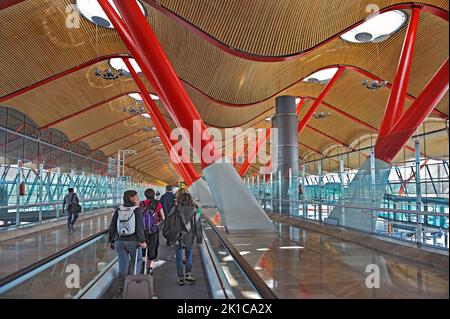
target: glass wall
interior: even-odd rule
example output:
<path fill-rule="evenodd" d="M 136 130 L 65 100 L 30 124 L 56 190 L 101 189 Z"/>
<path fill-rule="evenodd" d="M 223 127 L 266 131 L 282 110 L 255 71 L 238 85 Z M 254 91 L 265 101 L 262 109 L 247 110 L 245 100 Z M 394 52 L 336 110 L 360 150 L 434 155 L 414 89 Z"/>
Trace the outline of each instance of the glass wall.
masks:
<path fill-rule="evenodd" d="M 81 142 L 71 143 L 63 133 L 54 129 L 40 130 L 30 119 L 20 112 L 11 108 L 0 107 L 0 227 L 17 226 L 61 217 L 62 201 L 69 187 L 73 187 L 79 196 L 82 208 L 82 213 L 115 205 L 121 201 L 121 195 L 125 189 L 136 189 L 142 198 L 145 189 L 148 185 L 134 182 L 129 178 L 119 180 L 114 176 L 109 176 L 107 158 L 99 151 L 92 153 L 89 146 Z"/>

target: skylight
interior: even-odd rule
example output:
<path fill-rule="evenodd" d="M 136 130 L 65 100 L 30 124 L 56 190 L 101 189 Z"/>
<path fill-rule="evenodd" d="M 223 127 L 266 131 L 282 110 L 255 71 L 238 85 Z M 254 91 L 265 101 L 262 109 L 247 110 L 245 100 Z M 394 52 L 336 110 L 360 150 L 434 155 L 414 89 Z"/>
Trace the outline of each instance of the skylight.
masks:
<path fill-rule="evenodd" d="M 337 67 L 331 67 L 333 68 L 329 68 L 318 71 L 310 75 L 304 79 L 303 80 L 304 82 L 317 83 L 325 84 L 334 76 L 338 69 Z M 298 104 L 297 99 L 296 102 Z"/>
<path fill-rule="evenodd" d="M 109 60 L 109 63 L 111 67 L 117 70 L 123 70 L 129 73 L 130 73 L 127 67 L 123 61 L 122 58 L 113 58 Z M 142 72 L 142 71 L 135 59 L 129 59 L 129 61 L 131 64 L 136 73 L 138 73 Z"/>
<path fill-rule="evenodd" d="M 130 93 L 132 94 L 128 94 L 128 96 L 138 101 L 142 101 L 142 99 L 140 95 L 141 94 L 135 93 Z"/>
<path fill-rule="evenodd" d="M 142 101 L 141 95 L 137 93 L 130 93 L 132 94 L 128 94 L 128 96 L 138 101 Z M 152 100 L 159 100 L 159 97 L 157 95 L 151 94 L 150 93 L 150 98 L 151 96 Z"/>
<path fill-rule="evenodd" d="M 114 27 L 101 7 L 97 0 L 77 0 L 76 3 L 78 9 L 83 17 L 95 24 L 103 27 L 110 28 L 114 28 Z M 147 13 L 142 4 L 138 0 L 137 3 L 146 17 Z M 108 0 L 110 4 L 120 16 L 121 16 L 112 0 Z"/>
<path fill-rule="evenodd" d="M 405 12 L 398 10 L 394 10 L 375 15 L 371 18 L 349 31 L 340 36 L 342 39 L 354 43 L 381 42 L 387 40 L 391 35 L 399 30 L 405 23 L 407 19 L 407 16 Z"/>

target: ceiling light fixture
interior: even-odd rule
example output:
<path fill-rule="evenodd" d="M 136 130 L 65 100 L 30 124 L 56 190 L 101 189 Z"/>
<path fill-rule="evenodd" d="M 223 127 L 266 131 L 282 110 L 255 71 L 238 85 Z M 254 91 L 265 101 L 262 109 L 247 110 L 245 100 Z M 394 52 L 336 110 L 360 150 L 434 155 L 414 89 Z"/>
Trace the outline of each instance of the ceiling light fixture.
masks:
<path fill-rule="evenodd" d="M 317 119 L 321 120 L 326 118 L 330 116 L 332 114 L 329 112 L 314 112 L 313 116 Z"/>
<path fill-rule="evenodd" d="M 134 106 L 125 107 L 125 105 L 122 110 L 122 111 L 130 114 L 131 115 L 135 115 L 139 114 L 144 113 L 144 110 L 142 106 L 137 107 L 137 108 Z"/>
<path fill-rule="evenodd" d="M 382 81 L 378 81 L 376 80 L 370 81 L 366 79 L 367 80 L 363 80 L 362 83 L 363 86 L 370 90 L 375 90 L 386 87 L 386 86 L 388 82 L 384 80 Z"/>
<path fill-rule="evenodd" d="M 302 80 L 306 82 L 317 84 L 327 84 L 336 73 L 338 69 L 337 67 L 332 67 L 330 68 L 323 69 L 321 70 L 313 73 L 307 77 Z M 300 103 L 300 98 L 296 98 L 296 104 Z"/>
<path fill-rule="evenodd" d="M 381 42 L 386 40 L 394 33 L 401 29 L 407 20 L 407 14 L 401 10 L 394 10 L 374 15 L 366 21 L 340 36 L 343 40 L 355 43 L 366 43 L 370 42 L 375 43 Z"/>

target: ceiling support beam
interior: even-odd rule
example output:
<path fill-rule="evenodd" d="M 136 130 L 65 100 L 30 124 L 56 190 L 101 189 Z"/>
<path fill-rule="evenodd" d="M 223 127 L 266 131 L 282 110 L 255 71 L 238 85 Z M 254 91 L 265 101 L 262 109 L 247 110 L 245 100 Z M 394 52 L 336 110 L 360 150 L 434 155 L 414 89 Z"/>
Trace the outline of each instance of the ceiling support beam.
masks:
<path fill-rule="evenodd" d="M 128 120 L 140 114 L 134 114 L 125 118 L 114 122 L 108 125 L 96 130 L 77 138 L 65 144 L 63 147 L 65 147 L 71 144 L 84 139 L 114 126 L 118 124 L 123 123 Z"/>
<path fill-rule="evenodd" d="M 306 126 L 308 122 L 316 111 L 319 106 L 323 101 L 326 96 L 336 82 L 344 71 L 345 69 L 344 67 L 340 66 L 335 74 L 328 83 L 319 96 L 315 101 L 301 121 L 299 122 L 298 127 L 298 134 L 301 134 L 302 131 Z"/>
<path fill-rule="evenodd" d="M 39 129 L 42 131 L 50 128 L 62 123 L 66 121 L 74 118 L 80 115 L 97 108 L 103 106 L 107 103 L 111 102 L 121 97 L 125 96 L 136 92 L 132 91 L 130 92 L 121 93 L 110 98 L 106 99 L 88 107 L 66 116 L 57 120 L 44 125 Z"/>
<path fill-rule="evenodd" d="M 132 2 L 116 1 L 114 1 L 121 15 L 129 33 L 128 39 L 119 33 L 133 56 L 138 62 L 145 75 L 154 88 L 166 107 L 169 113 L 179 128 L 185 128 L 190 134 L 190 144 L 194 151 L 202 161 L 202 166 L 205 167 L 214 162 L 220 159 L 221 155 L 211 138 L 202 119 L 192 103 L 187 93 L 162 49 L 155 35 L 141 11 L 136 3 Z M 106 0 L 98 0 L 109 17 L 114 15 L 118 16 Z M 194 131 L 198 131 L 204 138 L 200 139 L 199 143 L 194 143 L 193 139 Z M 210 149 L 212 154 L 206 163 L 202 151 L 205 149 Z"/>
<path fill-rule="evenodd" d="M 98 150 L 115 143 L 137 133 L 141 131 L 140 130 L 136 130 L 136 131 L 131 132 L 123 136 L 112 141 L 110 141 L 90 151 L 92 152 L 89 153 L 92 153 Z"/>
<path fill-rule="evenodd" d="M 438 71 L 428 83 L 415 101 L 403 115 L 394 125 L 392 129 L 384 136 L 378 138 L 375 147 L 375 157 L 389 163 L 392 161 L 397 154 L 406 144 L 410 138 L 423 123 L 429 115 L 433 109 L 440 101 L 449 89 L 449 64 L 448 60 L 442 65 Z"/>
<path fill-rule="evenodd" d="M 406 97 L 406 93 L 408 85 L 411 68 L 414 49 L 418 27 L 418 24 L 421 11 L 419 7 L 413 7 L 412 13 L 403 45 L 399 62 L 396 73 L 390 93 L 385 111 L 379 132 L 378 139 L 385 137 L 402 115 L 404 108 Z"/>

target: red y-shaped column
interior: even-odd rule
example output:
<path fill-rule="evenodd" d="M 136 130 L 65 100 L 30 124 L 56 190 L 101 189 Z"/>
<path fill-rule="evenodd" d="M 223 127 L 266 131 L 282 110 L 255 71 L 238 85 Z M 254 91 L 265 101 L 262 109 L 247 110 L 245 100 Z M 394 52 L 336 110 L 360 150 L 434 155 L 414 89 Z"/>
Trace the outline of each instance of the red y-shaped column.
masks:
<path fill-rule="evenodd" d="M 343 72 L 344 72 L 345 68 L 344 66 L 339 66 L 337 71 L 330 81 L 329 82 L 311 107 L 306 114 L 303 119 L 299 122 L 298 127 L 298 133 L 299 135 L 306 126 L 308 122 L 311 118 L 326 96 L 336 82 Z"/>
<path fill-rule="evenodd" d="M 375 148 L 375 157 L 385 161 L 389 164 L 417 129 L 422 124 L 449 89 L 449 65 L 448 58 L 435 75 L 428 83 L 420 94 L 407 111 L 395 125 L 387 135 L 378 139 Z"/>
<path fill-rule="evenodd" d="M 380 129 L 378 139 L 385 137 L 401 116 L 404 108 L 412 61 L 420 13 L 420 8 L 414 6 L 412 13 L 407 32 L 402 49 L 401 55 L 392 87 Z"/>
<path fill-rule="evenodd" d="M 186 130 L 189 135 L 189 142 L 194 151 L 200 159 L 205 177 L 224 220 L 227 230 L 234 232 L 248 231 L 271 232 L 275 230 L 272 223 L 259 204 L 242 181 L 228 160 L 221 161 L 222 157 L 207 130 L 205 125 L 190 99 L 162 49 L 148 22 L 135 1 L 114 0 L 126 26 L 120 25 L 120 19 L 107 0 L 98 0 L 105 12 L 111 20 L 135 59 L 137 60 L 147 78 L 155 89 L 168 111 L 179 128 Z M 118 30 L 122 27 L 122 33 Z M 234 201 L 228 201 L 231 197 Z"/>
<path fill-rule="evenodd" d="M 141 96 L 150 114 L 151 119 L 154 123 L 168 154 L 175 157 L 175 162 L 173 163 L 179 170 L 187 184 L 191 185 L 193 181 L 197 181 L 200 177 L 190 163 L 185 159 L 180 159 L 178 155 L 174 152 L 171 153 L 172 145 L 170 138 L 171 129 L 153 100 L 150 96 L 150 94 L 144 84 L 135 71 L 128 58 L 123 58 L 124 62 L 131 74 L 141 93 Z"/>
<path fill-rule="evenodd" d="M 266 133 L 263 137 L 263 134 L 258 134 L 258 137 L 256 142 L 245 161 L 242 165 L 239 171 L 239 174 L 241 177 L 245 175 L 248 169 L 258 153 L 262 145 L 265 143 L 271 132 L 271 128 L 269 128 L 266 132 Z"/>

